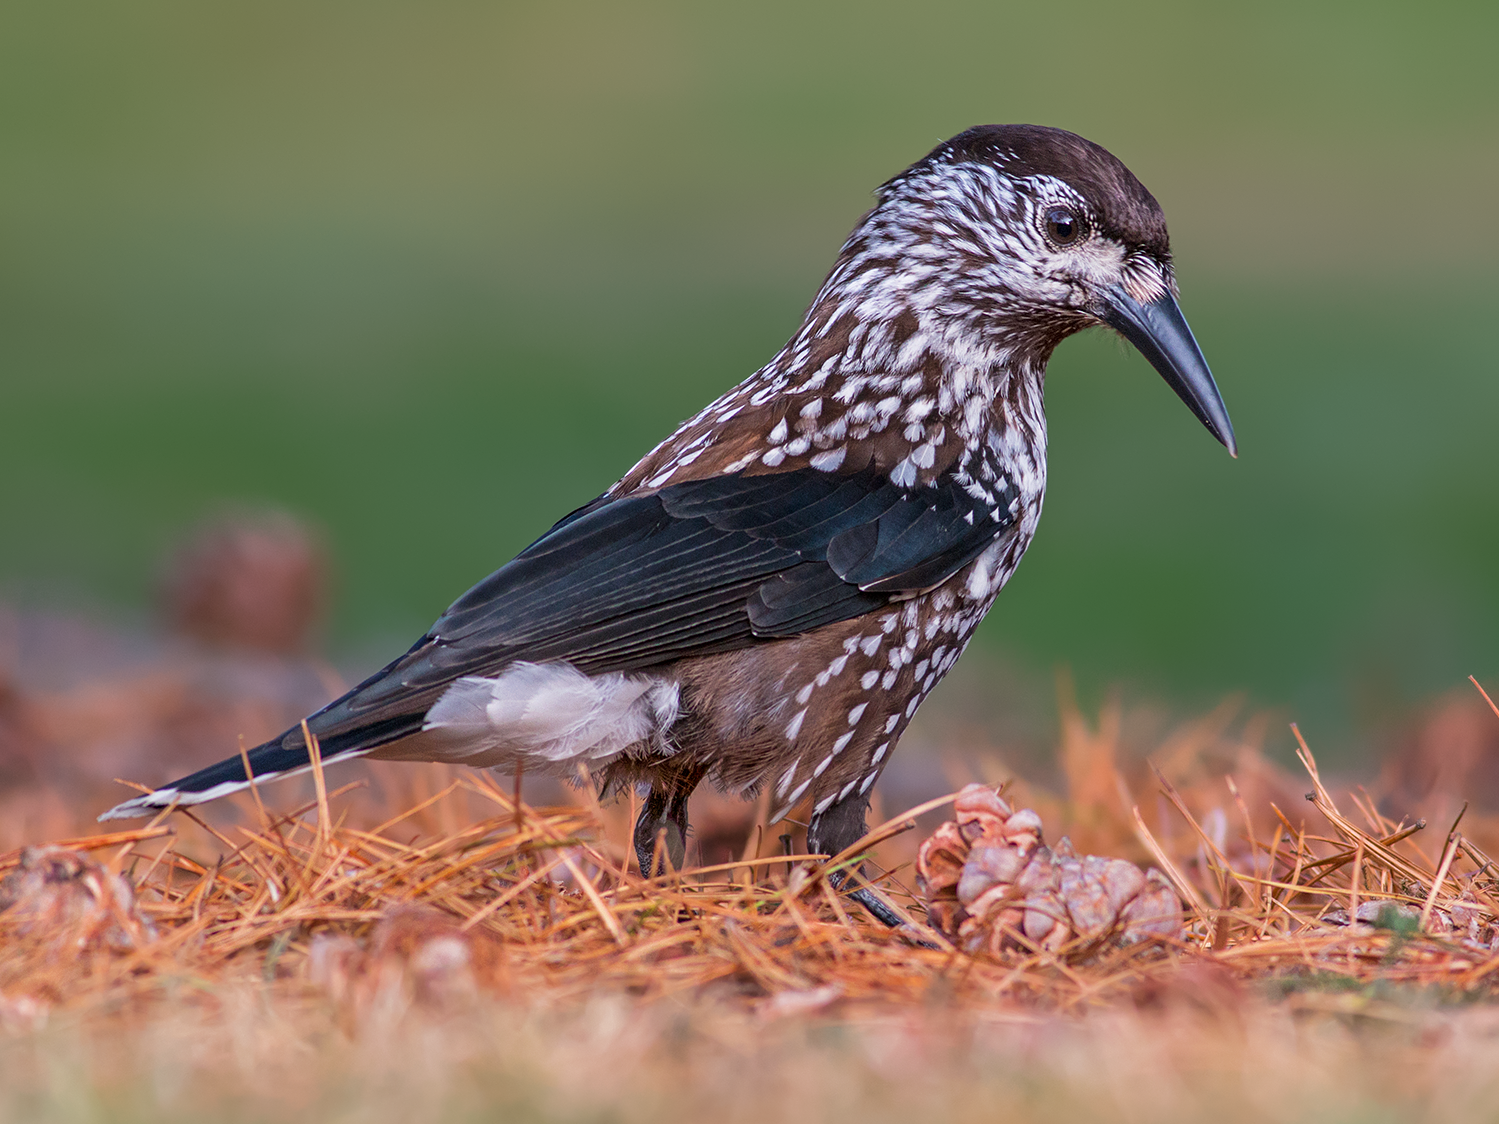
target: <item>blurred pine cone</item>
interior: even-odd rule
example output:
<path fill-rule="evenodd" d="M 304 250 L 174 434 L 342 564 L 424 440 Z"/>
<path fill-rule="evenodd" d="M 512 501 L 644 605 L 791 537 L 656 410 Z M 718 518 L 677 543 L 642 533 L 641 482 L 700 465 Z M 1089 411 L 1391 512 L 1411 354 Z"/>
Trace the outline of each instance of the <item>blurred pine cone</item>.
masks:
<path fill-rule="evenodd" d="M 173 630 L 214 646 L 290 655 L 305 652 L 324 611 L 328 573 L 325 554 L 315 535 L 303 523 L 284 512 L 226 514 L 204 524 L 171 554 L 160 588 L 163 612 Z"/>
<path fill-rule="evenodd" d="M 156 936 L 154 926 L 139 910 L 131 883 L 84 854 L 51 845 L 24 848 L 17 864 L 0 882 L 0 943 L 15 951 L 16 943 L 24 939 L 39 940 L 57 958 L 70 959 L 83 952 L 105 949 L 123 951 L 138 947 Z"/>

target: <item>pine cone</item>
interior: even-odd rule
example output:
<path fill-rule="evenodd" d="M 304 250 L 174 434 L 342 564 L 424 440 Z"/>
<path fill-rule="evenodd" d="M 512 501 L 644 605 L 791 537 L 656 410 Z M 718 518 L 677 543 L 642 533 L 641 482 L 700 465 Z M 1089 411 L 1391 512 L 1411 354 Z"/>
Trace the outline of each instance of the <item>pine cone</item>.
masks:
<path fill-rule="evenodd" d="M 85 855 L 56 846 L 28 847 L 21 852 L 17 867 L 0 880 L 0 937 L 7 941 L 37 937 L 52 954 L 70 956 L 99 949 L 123 951 L 135 948 L 156 937 L 154 926 L 140 912 L 131 883 Z"/>
<path fill-rule="evenodd" d="M 382 1002 L 395 1002 L 398 1007 L 411 1003 L 434 1009 L 456 1008 L 469 1000 L 480 987 L 503 988 L 507 981 L 503 946 L 488 934 L 464 930 L 452 916 L 432 908 L 407 905 L 391 909 L 377 925 L 367 942 L 361 943 L 344 934 L 320 933 L 311 942 L 306 965 L 309 981 L 324 989 L 357 1023 Z"/>
<path fill-rule="evenodd" d="M 1077 856 L 1065 837 L 1052 849 L 1044 845 L 1040 816 L 1028 808 L 1015 811 L 989 787 L 971 783 L 960 792 L 955 803 L 956 820 L 943 823 L 921 846 L 917 860 L 918 884 L 926 899 L 930 922 L 968 951 L 992 951 L 1029 945 L 1074 955 L 1089 955 L 1105 947 L 1129 944 L 1154 936 L 1181 937 L 1181 903 L 1165 878 L 1153 868 L 1146 872 L 1128 861 L 1096 856 Z"/>

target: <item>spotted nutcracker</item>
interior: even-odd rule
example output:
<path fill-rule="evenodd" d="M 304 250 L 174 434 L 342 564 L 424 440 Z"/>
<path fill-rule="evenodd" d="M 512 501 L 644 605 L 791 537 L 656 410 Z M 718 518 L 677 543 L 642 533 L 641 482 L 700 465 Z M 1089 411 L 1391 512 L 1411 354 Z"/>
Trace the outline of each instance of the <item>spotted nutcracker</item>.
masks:
<path fill-rule="evenodd" d="M 652 870 L 659 837 L 675 864 L 682 863 L 688 796 L 702 779 L 746 796 L 770 787 L 774 821 L 808 800 L 810 851 L 835 854 L 862 835 L 869 793 L 915 710 L 957 659 L 1034 536 L 1045 480 L 1044 370 L 1055 346 L 1070 334 L 1101 323 L 1115 328 L 1141 351 L 1215 437 L 1234 452 L 1233 428 L 1208 367 L 1178 307 L 1166 225 L 1158 203 L 1120 161 L 1098 145 L 1060 129 L 1008 124 L 967 129 L 880 187 L 876 206 L 853 229 L 794 336 L 765 366 L 685 422 L 599 498 L 571 514 L 455 602 L 409 651 L 306 720 L 327 764 L 358 757 L 434 761 L 575 775 L 584 767 L 609 791 L 638 785 L 645 801 L 633 834 L 642 869 Z M 233 757 L 105 812 L 102 820 L 215 799 L 248 785 L 241 757 Z M 301 773 L 311 767 L 300 724 L 247 754 L 257 781 Z"/>

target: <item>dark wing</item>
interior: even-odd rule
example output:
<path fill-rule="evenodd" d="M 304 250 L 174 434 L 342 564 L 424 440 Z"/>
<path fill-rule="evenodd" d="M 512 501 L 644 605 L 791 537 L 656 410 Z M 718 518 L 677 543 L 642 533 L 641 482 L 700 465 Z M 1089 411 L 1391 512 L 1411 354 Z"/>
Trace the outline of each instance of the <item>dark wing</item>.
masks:
<path fill-rule="evenodd" d="M 1014 524 L 1007 488 L 992 495 L 953 475 L 929 485 L 903 490 L 873 471 L 843 476 L 800 469 L 767 475 L 719 477 L 677 484 L 648 495 L 602 498 L 572 514 L 454 603 L 410 651 L 308 720 L 325 756 L 374 748 L 420 730 L 426 711 L 458 677 L 494 675 L 511 662 L 565 660 L 588 673 L 639 670 L 688 656 L 733 651 L 765 639 L 787 637 L 884 607 L 899 596 L 935 586 L 970 562 Z M 292 768 L 306 760 L 299 728 L 255 751 L 256 769 Z"/>
<path fill-rule="evenodd" d="M 839 476 L 803 469 L 767 475 L 721 477 L 682 483 L 652 494 L 608 501 L 558 526 L 454 604 L 438 621 L 429 635 L 449 652 L 504 649 L 500 661 L 565 659 L 588 672 L 638 669 L 709 650 L 730 650 L 763 638 L 790 636 L 879 608 L 897 595 L 934 587 L 976 557 L 1014 521 L 1005 502 L 995 519 L 989 497 L 976 498 L 953 477 L 919 489 L 900 489 L 876 472 Z"/>

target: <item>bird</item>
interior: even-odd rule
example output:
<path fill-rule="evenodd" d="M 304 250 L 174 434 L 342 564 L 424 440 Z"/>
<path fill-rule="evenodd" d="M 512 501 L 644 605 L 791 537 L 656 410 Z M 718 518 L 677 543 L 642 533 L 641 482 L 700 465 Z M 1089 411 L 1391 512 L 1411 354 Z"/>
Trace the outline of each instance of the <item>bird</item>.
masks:
<path fill-rule="evenodd" d="M 1164 213 L 1154 196 L 1104 147 L 1057 127 L 1011 124 L 975 126 L 949 139 L 877 188 L 874 206 L 856 223 L 790 340 L 762 367 L 685 421 L 611 486 L 457 599 L 409 650 L 279 737 L 107 810 L 101 821 L 203 802 L 312 768 L 309 732 L 324 766 L 355 758 L 442 762 L 593 778 L 604 795 L 634 790 L 643 798 L 632 841 L 643 874 L 683 865 L 689 796 L 704 779 L 749 799 L 769 789 L 773 824 L 806 800 L 808 853 L 837 855 L 863 837 L 870 792 L 919 706 L 958 659 L 1037 532 L 1046 481 L 1045 369 L 1057 344 L 1095 325 L 1115 329 L 1145 357 L 1213 436 L 1237 457 L 1233 426 L 1208 365 L 1181 311 Z M 880 920 L 897 923 L 889 907 L 860 887 L 851 893 Z"/>

